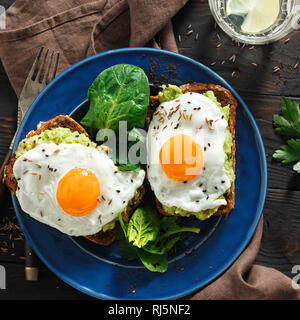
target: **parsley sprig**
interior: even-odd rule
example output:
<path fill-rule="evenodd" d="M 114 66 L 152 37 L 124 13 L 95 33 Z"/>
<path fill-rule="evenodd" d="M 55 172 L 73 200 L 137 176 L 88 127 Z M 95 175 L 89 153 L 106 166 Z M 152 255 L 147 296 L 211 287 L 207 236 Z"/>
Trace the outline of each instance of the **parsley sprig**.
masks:
<path fill-rule="evenodd" d="M 282 97 L 282 110 L 281 114 L 275 114 L 273 117 L 273 121 L 275 128 L 275 132 L 281 135 L 285 135 L 290 137 L 286 145 L 281 146 L 280 149 L 274 152 L 273 157 L 278 160 L 285 164 L 288 163 L 296 163 L 292 168 L 300 174 L 300 111 L 300 107 L 298 103 L 289 99 Z"/>

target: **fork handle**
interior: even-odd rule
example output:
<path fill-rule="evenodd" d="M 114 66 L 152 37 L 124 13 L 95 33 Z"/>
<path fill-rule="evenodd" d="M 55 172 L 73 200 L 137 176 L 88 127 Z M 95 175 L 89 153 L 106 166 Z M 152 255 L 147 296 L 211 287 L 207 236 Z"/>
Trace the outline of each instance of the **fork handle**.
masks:
<path fill-rule="evenodd" d="M 9 149 L 2 164 L 0 171 L 0 201 L 2 200 L 7 189 L 7 188 L 3 182 L 4 175 L 4 171 L 6 164 L 7 166 L 9 162 L 11 157 L 12 152 L 12 148 L 9 148 Z"/>
<path fill-rule="evenodd" d="M 30 245 L 26 239 L 25 240 L 25 279 L 29 281 L 36 281 L 38 280 L 39 264 L 39 260 L 35 253 L 30 246 Z"/>

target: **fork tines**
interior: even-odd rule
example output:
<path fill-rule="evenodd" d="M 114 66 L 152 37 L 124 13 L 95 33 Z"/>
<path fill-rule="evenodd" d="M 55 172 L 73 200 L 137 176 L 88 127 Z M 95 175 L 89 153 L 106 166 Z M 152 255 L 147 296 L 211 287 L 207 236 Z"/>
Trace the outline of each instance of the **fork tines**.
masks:
<path fill-rule="evenodd" d="M 32 80 L 41 83 L 46 84 L 55 78 L 55 77 L 57 70 L 59 58 L 59 52 L 56 52 L 52 51 L 52 52 L 49 59 L 47 59 L 50 50 L 43 47 L 41 47 L 39 52 L 30 71 L 30 76 Z M 54 64 L 50 78 L 49 76 L 53 61 L 54 58 Z M 44 50 L 47 51 L 43 54 Z"/>

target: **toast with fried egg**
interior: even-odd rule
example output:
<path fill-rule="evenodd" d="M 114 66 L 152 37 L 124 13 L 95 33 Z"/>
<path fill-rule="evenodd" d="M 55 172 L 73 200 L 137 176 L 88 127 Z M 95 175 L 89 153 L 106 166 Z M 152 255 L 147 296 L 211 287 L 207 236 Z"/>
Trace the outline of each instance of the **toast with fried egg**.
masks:
<path fill-rule="evenodd" d="M 31 144 L 29 148 L 33 148 L 38 145 L 39 141 L 35 140 L 35 137 L 39 137 L 39 135 L 47 130 L 51 130 L 59 128 L 64 128 L 68 129 L 73 133 L 78 133 L 78 136 L 82 134 L 88 138 L 89 138 L 88 134 L 83 127 L 74 120 L 68 116 L 62 115 L 58 116 L 45 122 L 41 122 L 37 125 L 37 129 L 31 131 L 26 135 L 26 139 L 31 139 Z M 15 194 L 18 188 L 18 182 L 14 175 L 13 171 L 14 165 L 17 160 L 22 152 L 26 153 L 26 146 L 19 145 L 17 149 L 14 153 L 9 163 L 5 168 L 4 172 L 3 183 L 10 189 L 13 194 Z M 113 227 L 104 231 L 102 230 L 95 234 L 84 236 L 88 239 L 98 244 L 105 245 L 110 245 L 115 239 L 120 228 L 120 227 L 117 221 L 113 226 Z M 129 202 L 127 206 L 122 213 L 124 220 L 127 221 L 134 210 L 137 207 L 144 195 L 144 187 L 142 184 L 136 191 L 136 196 Z M 107 146 L 100 146 L 103 150 L 107 152 Z"/>
<path fill-rule="evenodd" d="M 229 90 L 219 85 L 212 84 L 198 83 L 189 83 L 183 85 L 179 87 L 183 94 L 191 92 L 203 94 L 209 91 L 213 92 L 215 97 L 222 107 L 229 106 L 229 111 L 228 128 L 232 137 L 231 154 L 231 159 L 233 172 L 235 172 L 235 122 L 236 114 L 237 102 Z M 226 204 L 218 207 L 217 211 L 212 214 L 215 215 L 228 215 L 234 207 L 235 195 L 235 186 L 234 181 L 230 184 L 230 188 L 224 196 L 226 200 Z M 147 115 L 146 120 L 146 124 L 148 128 L 150 124 L 153 116 L 160 104 L 158 96 L 151 96 Z M 171 214 L 164 209 L 164 205 L 156 198 L 156 205 L 158 210 L 161 214 L 169 216 L 172 215 L 180 216 L 182 214 L 171 213 Z M 185 214 L 185 216 L 189 216 L 189 214 Z"/>

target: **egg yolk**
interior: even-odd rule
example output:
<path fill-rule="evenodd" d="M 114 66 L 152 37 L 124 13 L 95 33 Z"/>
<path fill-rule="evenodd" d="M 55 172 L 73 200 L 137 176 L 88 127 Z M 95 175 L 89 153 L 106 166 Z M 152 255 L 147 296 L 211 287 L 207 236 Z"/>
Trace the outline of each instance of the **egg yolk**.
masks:
<path fill-rule="evenodd" d="M 73 168 L 64 175 L 61 179 L 58 184 L 56 195 L 57 200 L 60 206 L 64 212 L 72 216 L 78 216 L 76 217 L 84 216 L 90 213 L 96 206 L 98 201 L 97 199 L 100 195 L 100 185 L 98 180 L 94 173 L 88 170 L 79 168 Z"/>
<path fill-rule="evenodd" d="M 187 135 L 181 134 L 172 137 L 164 143 L 160 150 L 159 156 L 161 167 L 165 174 L 171 179 L 179 181 L 188 181 L 192 180 L 198 176 L 201 172 L 203 168 L 204 164 L 204 157 L 202 149 L 200 145 L 194 141 L 191 137 Z"/>

